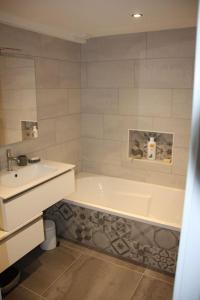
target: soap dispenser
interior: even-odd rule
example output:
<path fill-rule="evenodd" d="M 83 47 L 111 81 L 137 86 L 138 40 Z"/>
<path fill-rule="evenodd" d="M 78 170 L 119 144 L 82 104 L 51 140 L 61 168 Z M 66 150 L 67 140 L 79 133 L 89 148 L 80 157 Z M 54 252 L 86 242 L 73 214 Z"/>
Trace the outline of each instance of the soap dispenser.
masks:
<path fill-rule="evenodd" d="M 150 137 L 150 139 L 147 145 L 147 159 L 150 160 L 155 160 L 156 158 L 156 143 L 154 139 L 154 137 Z"/>

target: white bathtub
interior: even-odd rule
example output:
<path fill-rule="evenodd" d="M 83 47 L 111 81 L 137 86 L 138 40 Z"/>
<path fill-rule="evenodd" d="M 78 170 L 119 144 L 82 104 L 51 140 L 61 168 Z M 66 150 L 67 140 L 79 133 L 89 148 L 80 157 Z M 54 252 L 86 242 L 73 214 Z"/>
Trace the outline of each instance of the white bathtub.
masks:
<path fill-rule="evenodd" d="M 178 189 L 152 184 L 118 178 L 86 173 L 80 173 L 76 181 L 76 192 L 67 197 L 67 201 L 80 206 L 101 211 L 112 214 L 118 215 L 118 216 L 143 222 L 170 229 L 179 231 L 181 226 L 182 211 L 184 196 L 184 190 Z"/>

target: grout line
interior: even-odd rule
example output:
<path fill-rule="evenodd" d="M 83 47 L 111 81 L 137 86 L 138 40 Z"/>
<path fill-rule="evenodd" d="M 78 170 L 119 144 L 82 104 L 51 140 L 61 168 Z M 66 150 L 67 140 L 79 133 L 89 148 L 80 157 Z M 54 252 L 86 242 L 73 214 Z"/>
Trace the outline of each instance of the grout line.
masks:
<path fill-rule="evenodd" d="M 137 268 L 137 266 L 140 267 L 139 263 L 138 265 L 127 261 L 127 262 L 119 258 L 109 255 L 105 253 L 96 251 L 96 250 L 85 247 L 87 248 L 85 249 L 89 251 L 88 252 L 84 252 L 83 251 L 82 255 L 86 255 L 103 261 L 119 267 L 125 269 L 127 269 L 131 271 L 135 272 L 139 274 L 144 274 L 145 268 L 143 272 L 141 271 L 136 270 L 128 266 L 124 265 L 123 266 L 123 262 L 133 264 L 134 267 L 134 264 Z M 108 259 L 101 257 L 102 254 L 102 256 L 104 255 L 117 260 L 118 258 L 121 262 L 122 260 L 122 264 L 111 261 Z M 79 250 L 73 247 L 73 246 L 71 247 L 67 245 L 68 246 L 63 246 L 65 247 L 72 250 L 77 250 L 77 251 Z M 89 250 L 96 252 L 94 254 L 90 253 L 87 253 L 91 251 Z M 100 257 L 97 255 L 100 254 Z"/>
<path fill-rule="evenodd" d="M 28 291 L 33 294 L 43 299 L 47 299 L 34 291 L 27 287 L 22 284 L 20 284 L 20 286 Z"/>
<path fill-rule="evenodd" d="M 143 273 L 137 284 L 131 297 L 129 300 L 134 300 L 134 296 L 141 282 L 144 277 Z"/>
<path fill-rule="evenodd" d="M 175 283 L 166 280 L 162 278 L 157 277 L 152 275 L 145 274 L 145 272 L 142 274 L 146 277 L 150 277 L 149 278 L 157 280 L 168 284 L 173 286 L 174 284 Z M 164 273 L 163 275 L 165 275 Z"/>
<path fill-rule="evenodd" d="M 65 269 L 49 286 L 42 292 L 41 296 L 44 298 L 44 296 L 43 296 L 47 290 L 51 288 L 51 286 L 52 286 L 62 277 L 64 273 L 68 271 L 70 269 L 71 269 L 72 266 L 81 258 L 82 254 L 81 254 Z"/>

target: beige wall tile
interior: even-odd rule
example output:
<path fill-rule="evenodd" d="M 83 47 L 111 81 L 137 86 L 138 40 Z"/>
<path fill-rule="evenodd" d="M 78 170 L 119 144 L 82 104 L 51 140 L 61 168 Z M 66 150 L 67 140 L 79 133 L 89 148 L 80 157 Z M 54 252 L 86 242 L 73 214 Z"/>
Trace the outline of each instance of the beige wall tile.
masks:
<path fill-rule="evenodd" d="M 148 175 L 148 182 L 152 182 L 150 183 L 161 185 L 168 186 L 176 188 L 184 189 L 185 187 L 185 176 L 179 175 L 170 174 L 166 174 L 158 172 L 150 172 Z"/>
<path fill-rule="evenodd" d="M 93 139 L 85 138 L 83 139 L 82 140 L 82 154 L 83 160 L 93 161 L 106 162 L 119 165 L 120 163 L 120 142 L 116 141 L 112 141 L 99 139 Z"/>
<path fill-rule="evenodd" d="M 127 116 L 121 116 L 120 120 L 121 124 L 121 138 L 123 141 L 127 141 L 128 139 L 128 129 L 148 130 L 153 130 L 153 119 L 149 117 L 145 117 Z"/>
<path fill-rule="evenodd" d="M 87 64 L 87 81 L 88 87 L 101 87 L 103 88 L 108 87 L 112 88 L 121 87 L 133 87 L 134 76 L 133 75 L 133 62 L 129 61 L 116 61 L 114 62 L 96 62 L 92 63 L 92 62 Z"/>
<path fill-rule="evenodd" d="M 1 88 L 2 90 L 7 89 L 35 89 L 35 75 L 34 68 L 32 67 L 18 67 L 16 68 L 6 68 L 2 70 L 1 75 Z"/>
<path fill-rule="evenodd" d="M 82 45 L 82 51 L 81 53 L 83 61 L 92 61 L 111 60 L 130 59 L 141 58 L 145 58 L 146 52 L 146 33 L 135 33 L 133 34 L 128 34 L 97 38 L 89 39 L 86 43 Z"/>
<path fill-rule="evenodd" d="M 102 138 L 103 136 L 103 116 L 99 114 L 98 115 L 94 114 L 82 114 L 81 117 L 81 136 L 83 137 L 87 137 Z"/>
<path fill-rule="evenodd" d="M 1 91 L 1 108 L 4 109 L 13 109 L 11 110 L 20 109 L 24 109 L 35 110 L 37 109 L 36 98 L 36 94 L 35 89 L 22 89 L 18 90 L 5 90 Z"/>
<path fill-rule="evenodd" d="M 72 114 L 80 113 L 80 108 L 81 110 L 80 103 L 81 99 L 80 99 L 81 97 L 80 93 L 80 89 L 68 89 L 68 99 L 69 109 L 69 113 Z"/>
<path fill-rule="evenodd" d="M 73 140 L 71 139 L 76 139 L 80 138 L 80 115 L 78 114 L 73 114 L 75 115 L 71 115 L 57 118 L 56 121 L 56 142 L 59 143 L 63 143 L 66 141 Z"/>
<path fill-rule="evenodd" d="M 68 94 L 67 96 L 68 91 L 65 89 L 38 89 L 37 92 L 38 113 L 38 118 L 40 119 L 44 119 L 61 116 L 66 115 L 69 111 L 68 98 Z"/>
<path fill-rule="evenodd" d="M 40 88 L 79 88 L 80 86 L 80 64 L 75 62 L 60 61 L 60 60 L 42 58 L 38 58 L 36 61 L 36 77 L 37 87 Z"/>
<path fill-rule="evenodd" d="M 191 119 L 192 111 L 192 89 L 174 89 L 172 92 L 172 113 L 173 117 Z"/>
<path fill-rule="evenodd" d="M 104 139 L 117 140 L 121 140 L 121 120 L 120 116 L 116 115 L 104 115 L 103 118 L 103 135 Z"/>
<path fill-rule="evenodd" d="M 152 117 L 157 116 L 170 117 L 171 113 L 171 106 L 172 102 L 171 91 L 170 89 L 119 89 L 119 113 L 122 114 L 142 116 L 147 116 Z"/>
<path fill-rule="evenodd" d="M 48 148 L 46 152 L 46 157 L 48 160 L 59 161 L 66 163 L 76 164 L 79 162 L 80 156 L 80 142 L 77 138 L 76 140 L 71 140 L 66 143 L 57 145 L 52 147 Z"/>
<path fill-rule="evenodd" d="M 153 121 L 153 130 L 157 131 L 166 132 L 170 132 L 172 133 L 186 135 L 190 133 L 190 120 L 183 119 L 167 118 L 154 118 Z"/>
<path fill-rule="evenodd" d="M 174 137 L 174 147 L 180 147 L 187 148 L 189 147 L 190 137 L 190 132 L 188 133 L 177 133 Z"/>
<path fill-rule="evenodd" d="M 80 63 L 72 62 L 61 61 L 60 64 L 60 85 L 59 83 L 60 88 L 80 88 L 80 78 L 81 80 L 80 73 Z"/>
<path fill-rule="evenodd" d="M 39 56 L 41 51 L 40 42 L 40 35 L 36 33 L 26 30 L 21 29 L 14 27 L 9 26 L 2 24 L 0 24 L 0 44 L 3 46 L 21 49 L 24 54 L 34 55 L 35 56 Z"/>
<path fill-rule="evenodd" d="M 88 87 L 87 78 L 87 63 L 81 62 L 81 88 L 86 88 Z"/>
<path fill-rule="evenodd" d="M 41 56 L 66 60 L 71 61 L 80 61 L 80 44 L 68 41 L 67 41 L 57 38 L 44 35 L 40 35 L 41 51 Z"/>
<path fill-rule="evenodd" d="M 51 59 L 41 58 L 37 58 L 36 61 L 36 82 L 37 88 L 41 88 L 45 89 L 52 88 L 59 88 L 60 86 L 60 61 Z"/>
<path fill-rule="evenodd" d="M 117 114 L 118 112 L 118 91 L 115 89 L 82 89 L 81 92 L 81 111 L 84 113 L 97 113 L 104 114 L 102 113 L 109 114 Z"/>
<path fill-rule="evenodd" d="M 188 156 L 188 149 L 186 148 L 174 148 L 173 153 L 173 158 L 172 173 L 175 174 L 182 175 L 186 175 L 187 168 Z"/>
<path fill-rule="evenodd" d="M 135 62 L 135 87 L 144 88 L 192 88 L 193 78 L 193 65 L 194 61 L 190 58 L 171 58 L 169 59 L 159 59 L 143 60 Z"/>
<path fill-rule="evenodd" d="M 77 147 L 80 152 L 80 142 L 79 138 L 80 134 L 80 91 L 73 88 L 80 87 L 80 63 L 74 62 L 80 60 L 80 45 L 73 43 L 23 30 L 0 24 L 0 44 L 10 47 L 20 48 L 24 54 L 34 55 L 33 59 L 28 60 L 21 59 L 19 65 L 19 60 L 8 58 L 6 60 L 6 64 L 8 68 L 22 69 L 33 68 L 35 59 L 36 71 L 36 80 L 38 89 L 37 102 L 37 109 L 39 113 L 39 138 L 31 141 L 26 141 L 12 145 L 13 150 L 16 155 L 23 153 L 33 155 L 41 155 L 41 158 L 46 158 L 46 153 L 48 149 L 55 149 L 57 160 L 62 160 L 67 162 L 68 158 L 72 161 L 79 161 L 79 154 L 77 154 Z M 32 112 L 37 101 L 33 89 L 24 89 L 22 90 L 4 90 L 3 94 L 6 101 L 3 102 L 3 106 L 7 108 L 14 108 L 19 109 L 19 117 L 24 107 L 28 108 Z M 5 167 L 5 147 L 0 148 L 1 161 Z M 12 72 L 12 76 L 16 73 L 17 84 L 20 83 L 20 79 L 19 72 Z M 67 140 L 63 147 L 57 147 L 57 143 Z M 24 71 L 26 82 L 30 82 L 30 78 Z M 64 126 L 62 116 L 68 117 Z M 74 142 L 68 140 L 74 137 L 78 137 Z M 13 124 L 11 119 L 8 126 Z M 77 114 L 74 116 L 69 116 L 69 114 Z M 27 84 L 26 88 L 32 87 Z M 11 83 L 13 88 L 13 77 Z M 68 90 L 64 88 L 72 88 Z M 58 131 L 60 125 L 60 131 Z"/>
<path fill-rule="evenodd" d="M 152 58 L 171 57 L 175 58 L 186 57 L 194 57 L 195 51 L 195 38 L 196 32 L 195 28 L 185 28 L 183 29 L 179 29 L 169 30 L 150 32 L 147 33 L 147 57 Z"/>
<path fill-rule="evenodd" d="M 134 129 L 147 130 L 148 127 L 148 130 L 152 128 L 152 118 L 141 117 L 131 116 L 122 116 L 108 115 L 104 115 L 104 138 L 107 139 L 116 140 L 127 141 L 128 139 L 128 130 L 130 129 Z"/>

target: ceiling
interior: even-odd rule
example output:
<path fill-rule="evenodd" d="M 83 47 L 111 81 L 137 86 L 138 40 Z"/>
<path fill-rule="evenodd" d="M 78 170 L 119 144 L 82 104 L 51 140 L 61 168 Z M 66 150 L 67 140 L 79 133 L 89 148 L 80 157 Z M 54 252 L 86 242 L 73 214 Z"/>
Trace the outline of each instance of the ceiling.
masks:
<path fill-rule="evenodd" d="M 196 25 L 197 5 L 197 0 L 0 0 L 0 22 L 31 30 L 37 32 L 46 34 L 78 42 L 84 42 L 87 38 L 117 34 L 151 31 L 175 28 L 191 27 Z M 129 14 L 133 12 L 141 12 L 144 16 L 140 19 L 134 19 Z"/>

